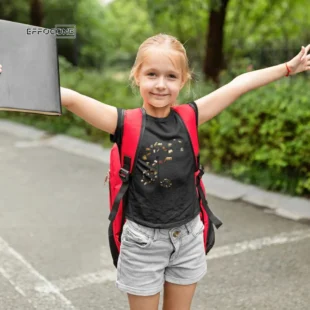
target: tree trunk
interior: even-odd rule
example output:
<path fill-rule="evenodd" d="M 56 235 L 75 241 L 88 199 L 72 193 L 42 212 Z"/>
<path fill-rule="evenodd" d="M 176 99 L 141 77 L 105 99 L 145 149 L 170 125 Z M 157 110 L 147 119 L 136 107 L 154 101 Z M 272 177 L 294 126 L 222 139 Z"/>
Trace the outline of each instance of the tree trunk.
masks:
<path fill-rule="evenodd" d="M 222 0 L 218 8 L 213 7 L 210 13 L 207 37 L 206 54 L 204 65 L 204 73 L 206 79 L 211 78 L 218 86 L 219 82 L 219 75 L 220 71 L 223 67 L 223 51 L 224 31 L 224 27 L 226 11 L 229 0 Z"/>
<path fill-rule="evenodd" d="M 30 24 L 34 26 L 41 27 L 43 26 L 43 21 L 44 17 L 43 6 L 42 0 L 31 0 L 30 5 Z"/>

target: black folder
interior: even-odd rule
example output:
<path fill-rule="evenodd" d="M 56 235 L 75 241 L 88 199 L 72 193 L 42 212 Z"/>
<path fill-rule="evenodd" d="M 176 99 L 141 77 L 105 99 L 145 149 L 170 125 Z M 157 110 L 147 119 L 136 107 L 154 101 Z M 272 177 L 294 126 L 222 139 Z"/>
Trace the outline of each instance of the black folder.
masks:
<path fill-rule="evenodd" d="M 57 47 L 57 40 L 56 35 L 52 33 L 45 28 L 14 22 L 4 20 L 0 20 L 0 63 L 2 66 L 2 71 L 0 75 L 0 110 L 34 113 L 49 115 L 62 115 L 61 106 L 59 69 Z M 39 33 L 32 31 L 34 27 L 43 31 Z"/>

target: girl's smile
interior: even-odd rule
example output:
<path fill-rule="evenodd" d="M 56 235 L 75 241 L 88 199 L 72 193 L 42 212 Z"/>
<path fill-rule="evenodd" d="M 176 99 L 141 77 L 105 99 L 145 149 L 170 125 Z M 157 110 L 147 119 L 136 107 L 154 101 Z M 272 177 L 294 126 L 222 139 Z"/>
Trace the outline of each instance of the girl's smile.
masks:
<path fill-rule="evenodd" d="M 169 95 L 167 94 L 160 94 L 150 93 L 153 95 L 157 97 L 164 97 Z"/>

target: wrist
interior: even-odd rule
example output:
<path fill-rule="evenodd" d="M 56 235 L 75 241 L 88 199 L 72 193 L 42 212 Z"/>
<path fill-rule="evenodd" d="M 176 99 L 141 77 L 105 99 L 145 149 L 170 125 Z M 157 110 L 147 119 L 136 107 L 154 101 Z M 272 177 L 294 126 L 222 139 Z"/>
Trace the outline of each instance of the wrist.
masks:
<path fill-rule="evenodd" d="M 285 76 L 287 77 L 291 75 L 292 75 L 293 67 L 290 63 L 291 62 L 286 62 L 285 65 Z"/>
<path fill-rule="evenodd" d="M 73 101 L 73 97 L 75 92 L 72 90 L 67 88 L 61 87 L 61 104 L 66 108 L 71 105 Z"/>

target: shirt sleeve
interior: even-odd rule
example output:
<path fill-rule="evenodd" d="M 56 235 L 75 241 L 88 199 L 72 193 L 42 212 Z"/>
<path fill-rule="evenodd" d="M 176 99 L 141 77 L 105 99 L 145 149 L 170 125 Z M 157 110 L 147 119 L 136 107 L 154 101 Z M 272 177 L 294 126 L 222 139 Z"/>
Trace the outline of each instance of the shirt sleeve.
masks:
<path fill-rule="evenodd" d="M 118 144 L 119 146 L 121 142 L 122 130 L 122 119 L 123 109 L 119 108 L 117 108 L 117 115 L 118 113 L 117 124 L 116 129 L 114 135 L 110 134 L 110 141 Z"/>
<path fill-rule="evenodd" d="M 196 125 L 198 128 L 198 109 L 197 105 L 195 101 L 193 101 L 188 104 L 191 105 L 195 112 L 196 118 Z"/>

